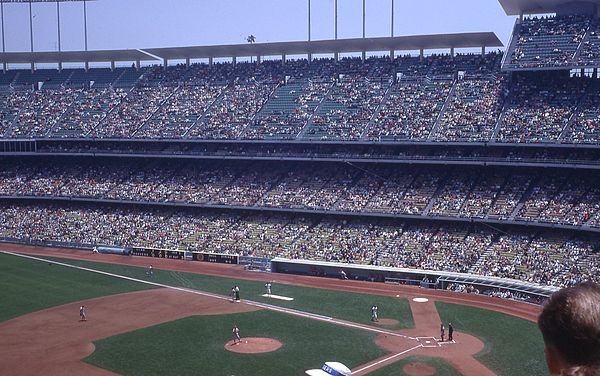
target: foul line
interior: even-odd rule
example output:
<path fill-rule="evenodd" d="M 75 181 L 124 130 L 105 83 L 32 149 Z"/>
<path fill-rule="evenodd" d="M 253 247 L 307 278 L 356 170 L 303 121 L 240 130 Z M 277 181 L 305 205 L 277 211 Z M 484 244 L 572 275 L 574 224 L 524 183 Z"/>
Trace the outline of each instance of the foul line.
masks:
<path fill-rule="evenodd" d="M 118 278 L 131 281 L 184 292 L 191 293 L 198 295 L 210 297 L 222 300 L 230 301 L 230 297 L 187 288 L 172 286 L 156 282 L 149 281 L 103 271 L 46 259 L 29 255 L 0 250 L 0 253 L 11 255 L 38 261 L 46 262 L 62 266 Z M 397 337 L 405 338 L 413 340 L 418 340 L 416 338 L 385 330 L 354 323 L 330 317 L 289 308 L 281 307 L 269 304 L 243 299 L 244 303 L 261 308 L 311 319 L 333 323 L 337 325 L 355 328 L 380 334 L 384 334 Z"/>
<path fill-rule="evenodd" d="M 420 344 L 411 348 L 382 359 L 378 361 L 361 368 L 357 370 L 352 372 L 352 374 L 357 374 L 362 372 L 368 369 L 393 359 L 402 355 L 418 348 L 423 347 L 423 346 L 424 345 Z"/>

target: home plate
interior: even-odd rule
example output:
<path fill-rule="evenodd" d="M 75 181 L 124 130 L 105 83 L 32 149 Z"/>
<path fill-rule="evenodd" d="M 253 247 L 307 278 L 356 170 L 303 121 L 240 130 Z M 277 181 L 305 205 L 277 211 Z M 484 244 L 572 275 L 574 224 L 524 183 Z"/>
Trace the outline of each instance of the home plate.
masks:
<path fill-rule="evenodd" d="M 273 294 L 263 294 L 262 296 L 264 297 L 276 299 L 287 301 L 293 301 L 294 299 L 294 298 L 282 296 L 277 295 Z"/>
<path fill-rule="evenodd" d="M 426 298 L 418 297 L 411 299 L 415 302 L 422 303 L 428 302 L 428 299 Z"/>
<path fill-rule="evenodd" d="M 422 347 L 439 347 L 439 345 L 435 337 L 417 337 L 417 340 L 421 343 Z"/>

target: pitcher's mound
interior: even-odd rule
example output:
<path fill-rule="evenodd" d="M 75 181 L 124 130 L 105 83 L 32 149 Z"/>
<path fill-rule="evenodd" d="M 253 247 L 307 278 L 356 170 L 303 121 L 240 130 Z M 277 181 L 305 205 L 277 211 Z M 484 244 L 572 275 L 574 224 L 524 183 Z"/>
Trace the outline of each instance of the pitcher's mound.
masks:
<path fill-rule="evenodd" d="M 404 366 L 403 369 L 404 373 L 411 376 L 428 376 L 436 374 L 436 369 L 429 365 L 422 363 L 410 363 Z"/>
<path fill-rule="evenodd" d="M 394 326 L 399 324 L 399 321 L 395 319 L 383 318 L 382 318 L 375 322 L 373 323 L 384 326 Z"/>
<path fill-rule="evenodd" d="M 233 340 L 229 341 L 224 345 L 226 350 L 238 353 L 263 353 L 275 351 L 284 345 L 284 344 L 277 340 L 269 338 L 253 337 L 241 338 L 241 342 L 233 344 Z"/>

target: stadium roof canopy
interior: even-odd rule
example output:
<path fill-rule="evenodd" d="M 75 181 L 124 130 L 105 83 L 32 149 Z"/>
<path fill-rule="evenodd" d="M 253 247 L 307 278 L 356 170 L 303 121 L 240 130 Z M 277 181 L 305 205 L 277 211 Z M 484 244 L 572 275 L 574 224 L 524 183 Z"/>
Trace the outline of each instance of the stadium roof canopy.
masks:
<path fill-rule="evenodd" d="M 96 1 L 94 0 L 0 0 L 0 2 L 5 3 L 47 3 L 66 2 L 71 2 Z"/>
<path fill-rule="evenodd" d="M 555 13 L 561 9 L 571 6 L 593 6 L 600 7 L 600 0 L 499 0 L 500 3 L 507 15 L 534 14 L 540 14 Z"/>
<path fill-rule="evenodd" d="M 316 54 L 344 53 L 386 51 L 409 51 L 460 48 L 503 47 L 502 43 L 494 32 L 477 32 L 473 33 L 465 33 L 387 37 L 342 39 L 334 40 L 302 41 L 227 45 L 160 48 L 145 49 L 145 51 L 163 59 L 182 59 L 219 58 L 251 56 L 270 56 Z"/>
<path fill-rule="evenodd" d="M 128 49 L 129 50 L 106 50 L 84 51 L 66 51 L 60 52 L 56 51 L 42 52 L 10 52 L 0 53 L 0 63 L 17 64 L 44 63 L 60 63 L 105 62 L 128 61 L 147 61 L 156 59 L 141 51 Z"/>
<path fill-rule="evenodd" d="M 385 51 L 408 51 L 459 48 L 502 47 L 502 43 L 494 32 L 478 32 L 474 33 L 465 33 L 388 37 L 329 40 L 284 42 L 226 45 L 181 47 L 117 50 L 26 52 L 12 52 L 0 53 L 0 63 L 17 64 L 50 63 L 65 63 L 135 61 L 144 61 L 215 58 L 224 58 L 254 56 L 273 56 L 315 54 Z"/>

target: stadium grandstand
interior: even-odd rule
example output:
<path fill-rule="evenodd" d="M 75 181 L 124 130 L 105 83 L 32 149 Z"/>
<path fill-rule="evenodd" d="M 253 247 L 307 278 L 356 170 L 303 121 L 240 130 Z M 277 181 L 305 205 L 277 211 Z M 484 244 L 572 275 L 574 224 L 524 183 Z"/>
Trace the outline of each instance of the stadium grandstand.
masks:
<path fill-rule="evenodd" d="M 460 292 L 470 285 L 491 293 L 506 289 L 511 297 L 536 300 L 559 288 L 590 279 L 600 282 L 600 0 L 570 1 L 499 0 L 507 15 L 519 15 L 506 48 L 494 33 L 488 32 L 142 49 L 0 53 L 4 69 L 0 76 L 0 236 L 4 241 L 91 248 L 97 245 L 131 247 L 137 255 L 183 258 L 201 252 L 270 260 L 275 271 L 320 274 L 343 268 L 358 278 L 420 280 L 426 276 Z M 108 62 L 112 68 L 92 68 L 89 63 Z M 365 57 L 365 52 L 383 52 L 385 56 Z M 457 53 L 454 49 L 476 49 L 481 52 Z M 80 68 L 62 68 L 65 63 L 80 63 Z M 256 61 L 237 61 L 251 55 Z M 340 58 L 339 54 L 363 54 Z"/>

